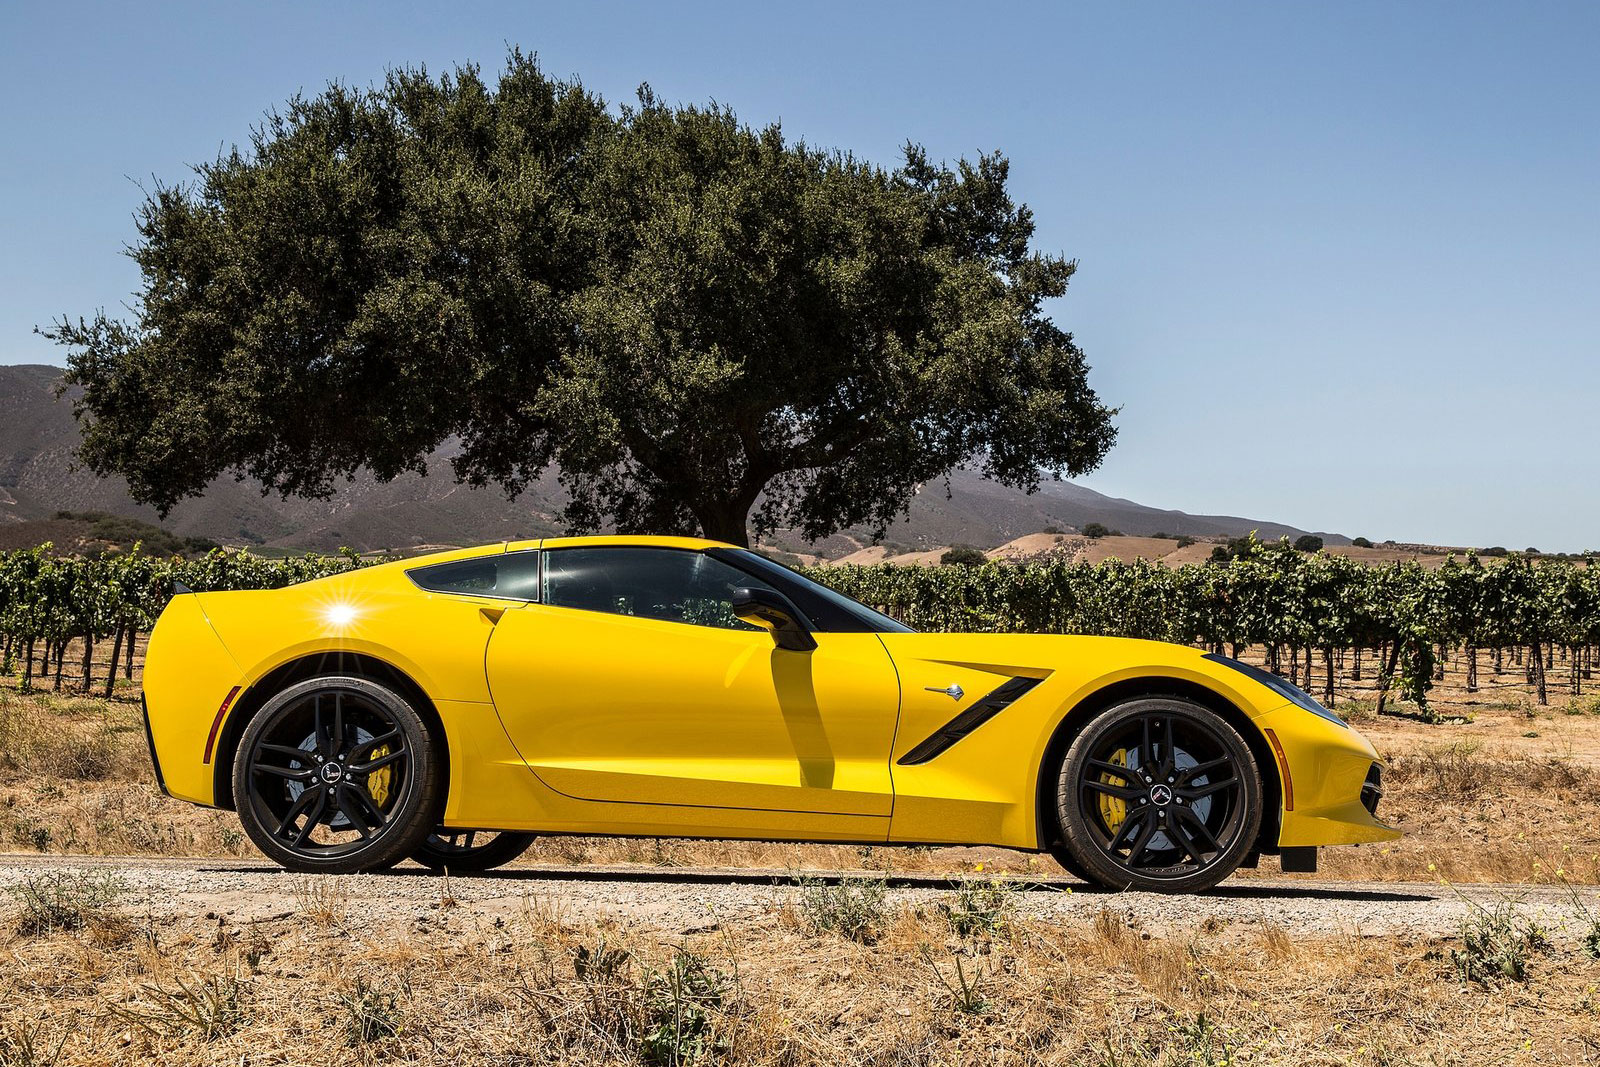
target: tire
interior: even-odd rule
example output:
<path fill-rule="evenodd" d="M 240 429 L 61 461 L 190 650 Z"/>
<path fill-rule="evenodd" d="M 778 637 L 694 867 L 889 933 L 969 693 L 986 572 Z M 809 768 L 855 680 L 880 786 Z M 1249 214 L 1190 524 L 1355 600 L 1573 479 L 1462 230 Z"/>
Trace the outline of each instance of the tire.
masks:
<path fill-rule="evenodd" d="M 410 856 L 423 866 L 455 873 L 485 872 L 507 864 L 522 855 L 537 840 L 534 834 L 510 832 L 476 831 L 454 831 L 441 827 L 434 830 Z"/>
<path fill-rule="evenodd" d="M 413 704 L 394 690 L 365 678 L 341 675 L 312 678 L 291 686 L 269 699 L 246 727 L 233 766 L 234 795 L 244 831 L 265 855 L 289 870 L 337 874 L 385 869 L 412 854 L 433 829 L 446 785 L 432 735 Z"/>
<path fill-rule="evenodd" d="M 1209 889 L 1232 873 L 1255 845 L 1261 827 L 1263 790 L 1259 768 L 1245 740 L 1225 719 L 1198 703 L 1178 697 L 1141 697 L 1116 705 L 1097 715 L 1067 748 L 1057 781 L 1057 809 L 1063 848 L 1090 879 L 1108 888 L 1190 894 Z"/>

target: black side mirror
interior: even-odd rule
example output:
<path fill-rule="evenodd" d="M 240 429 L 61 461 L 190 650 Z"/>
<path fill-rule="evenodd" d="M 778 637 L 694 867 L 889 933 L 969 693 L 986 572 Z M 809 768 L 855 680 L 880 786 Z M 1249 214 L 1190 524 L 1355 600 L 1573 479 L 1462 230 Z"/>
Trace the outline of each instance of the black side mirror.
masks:
<path fill-rule="evenodd" d="M 769 631 L 778 647 L 795 651 L 810 651 L 818 646 L 810 631 L 808 621 L 798 608 L 788 597 L 774 590 L 759 588 L 735 588 L 731 594 L 731 607 L 736 618 Z"/>

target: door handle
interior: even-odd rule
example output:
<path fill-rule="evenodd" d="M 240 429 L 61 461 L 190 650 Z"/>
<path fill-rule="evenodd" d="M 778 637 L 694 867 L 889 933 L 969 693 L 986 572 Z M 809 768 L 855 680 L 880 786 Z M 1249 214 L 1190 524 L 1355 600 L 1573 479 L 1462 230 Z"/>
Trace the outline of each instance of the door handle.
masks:
<path fill-rule="evenodd" d="M 964 691 L 959 684 L 953 684 L 946 687 L 924 686 L 926 691 L 943 694 L 948 696 L 958 702 L 964 697 Z"/>

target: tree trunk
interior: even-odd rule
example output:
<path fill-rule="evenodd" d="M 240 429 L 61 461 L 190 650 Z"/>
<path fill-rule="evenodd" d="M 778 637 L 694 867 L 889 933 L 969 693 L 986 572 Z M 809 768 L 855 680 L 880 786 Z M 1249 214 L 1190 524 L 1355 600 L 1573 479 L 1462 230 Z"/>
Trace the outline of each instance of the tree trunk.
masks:
<path fill-rule="evenodd" d="M 59 692 L 62 685 L 62 678 L 66 647 L 66 641 L 59 641 L 56 646 L 54 656 L 53 691 Z"/>
<path fill-rule="evenodd" d="M 1335 669 L 1333 651 L 1330 647 L 1324 646 L 1323 653 L 1326 680 L 1324 693 L 1325 701 L 1328 707 L 1332 708 L 1335 701 Z"/>
<path fill-rule="evenodd" d="M 1388 692 L 1398 661 L 1401 643 L 1397 640 L 1392 642 L 1384 642 L 1388 647 L 1388 652 L 1378 680 L 1378 696 L 1377 715 L 1383 715 Z"/>
<path fill-rule="evenodd" d="M 1497 644 L 1493 650 L 1493 655 L 1494 675 L 1499 676 L 1504 673 L 1504 667 L 1503 650 L 1501 646 Z"/>
<path fill-rule="evenodd" d="M 1523 660 L 1523 652 L 1521 644 L 1517 644 L 1512 647 L 1514 665 L 1520 667 L 1524 665 Z"/>
<path fill-rule="evenodd" d="M 1466 648 L 1467 658 L 1467 693 L 1474 693 L 1478 692 L 1477 661 L 1477 646 L 1470 644 Z"/>
<path fill-rule="evenodd" d="M 86 634 L 84 638 L 84 646 L 82 664 L 81 692 L 86 693 L 90 692 L 94 648 L 96 637 L 92 634 Z"/>
<path fill-rule="evenodd" d="M 13 673 L 14 638 L 8 633 L 4 635 L 3 648 L 0 652 L 0 675 L 9 676 Z"/>
<path fill-rule="evenodd" d="M 1352 660 L 1351 680 L 1359 682 L 1362 678 L 1362 658 L 1363 646 L 1358 644 L 1353 647 Z"/>
<path fill-rule="evenodd" d="M 1438 649 L 1433 677 L 1435 681 L 1442 682 L 1445 678 L 1449 652 L 1449 646 L 1440 642 Z"/>
<path fill-rule="evenodd" d="M 128 629 L 128 635 L 125 647 L 126 657 L 124 671 L 124 677 L 128 680 L 133 679 L 134 657 L 138 634 L 137 627 L 130 625 Z"/>
<path fill-rule="evenodd" d="M 1291 645 L 1289 648 L 1289 679 L 1291 685 L 1299 686 L 1299 653 L 1297 648 Z"/>
<path fill-rule="evenodd" d="M 1232 642 L 1231 647 L 1232 653 L 1231 658 L 1236 660 L 1240 659 L 1242 649 L 1239 642 Z"/>
<path fill-rule="evenodd" d="M 24 693 L 32 691 L 34 648 L 34 640 L 31 636 L 27 640 L 24 652 L 24 670 L 19 689 Z"/>
<path fill-rule="evenodd" d="M 1534 676 L 1533 680 L 1536 690 L 1538 703 L 1542 706 L 1548 704 L 1548 697 L 1544 664 L 1544 649 L 1538 641 L 1529 645 L 1529 669 Z"/>
<path fill-rule="evenodd" d="M 1576 648 L 1563 650 L 1568 655 L 1571 693 L 1575 696 L 1581 696 L 1581 677 L 1579 663 L 1579 658 Z"/>
<path fill-rule="evenodd" d="M 118 666 L 120 662 L 125 627 L 119 625 L 116 629 L 113 640 L 113 647 L 110 659 L 110 667 L 106 679 L 104 694 L 106 699 L 111 699 L 115 684 Z"/>

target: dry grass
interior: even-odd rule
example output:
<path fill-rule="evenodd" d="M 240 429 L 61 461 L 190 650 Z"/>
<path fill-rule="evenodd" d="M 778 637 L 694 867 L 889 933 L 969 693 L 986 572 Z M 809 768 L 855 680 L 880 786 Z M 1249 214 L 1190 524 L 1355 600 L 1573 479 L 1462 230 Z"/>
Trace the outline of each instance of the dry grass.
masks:
<path fill-rule="evenodd" d="M 489 912 L 468 904 L 420 924 L 396 913 L 329 925 L 290 915 L 242 930 L 228 919 L 178 918 L 153 924 L 147 935 L 105 942 L 84 931 L 13 937 L 3 944 L 8 980 L 0 985 L 0 1064 L 380 1062 L 402 1064 L 940 1064 L 1515 1064 L 1583 1062 L 1600 1054 L 1599 963 L 1571 942 L 1529 951 L 1522 980 L 1461 981 L 1454 961 L 1463 939 L 1298 938 L 1275 926 L 1236 922 L 1151 934 L 1126 913 L 1108 908 L 1090 921 L 1058 923 L 1014 915 L 997 931 L 960 936 L 940 906 L 894 905 L 873 945 L 795 925 L 777 909 L 688 932 L 626 919 L 563 917 L 560 902 L 529 897 L 520 910 Z M 24 1060 L 23 1043 L 59 1058 Z"/>

